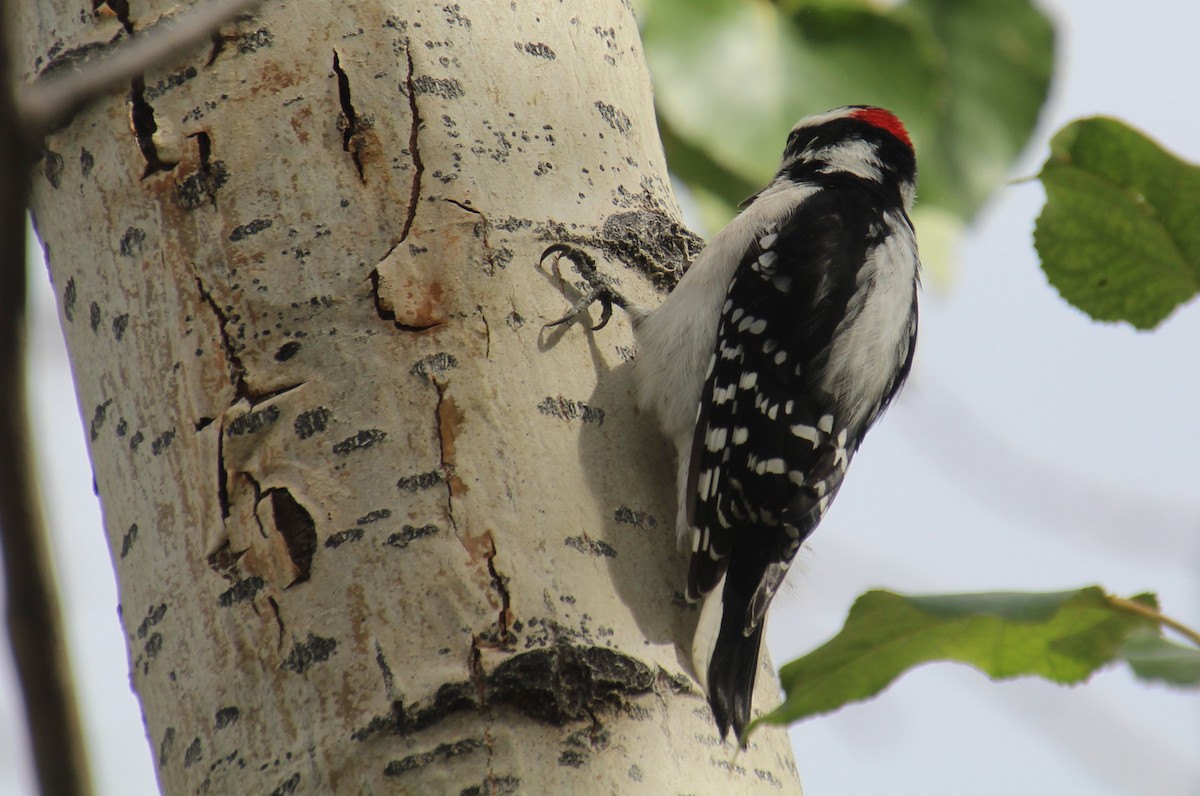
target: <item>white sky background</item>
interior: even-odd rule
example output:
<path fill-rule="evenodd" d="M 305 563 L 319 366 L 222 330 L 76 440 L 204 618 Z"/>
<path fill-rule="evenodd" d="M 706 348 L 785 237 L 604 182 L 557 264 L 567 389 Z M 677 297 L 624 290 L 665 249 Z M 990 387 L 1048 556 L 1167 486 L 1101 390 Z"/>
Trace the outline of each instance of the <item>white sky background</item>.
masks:
<path fill-rule="evenodd" d="M 926 288 L 917 365 L 907 390 L 858 455 L 845 486 L 806 554 L 802 574 L 774 610 L 768 640 L 777 663 L 809 651 L 836 633 L 853 598 L 872 586 L 920 593 L 992 590 L 1059 590 L 1097 583 L 1120 595 L 1156 590 L 1167 613 L 1194 627 L 1200 626 L 1200 413 L 1195 409 L 1200 391 L 1200 304 L 1191 301 L 1151 335 L 1093 323 L 1061 301 L 1040 272 L 1032 245 L 1032 226 L 1044 198 L 1039 184 L 1025 183 L 1005 189 L 964 243 L 958 280 L 948 289 Z M 902 796 L 1049 794 L 1196 796 L 1200 791 L 1200 695 L 1143 686 L 1122 669 L 1106 670 L 1086 686 L 1067 690 L 1032 680 L 993 684 L 971 669 L 941 663 L 906 675 L 879 698 L 792 729 L 798 763 L 808 796 L 867 794 Z M 31 387 L 37 445 L 83 716 L 99 796 L 138 796 L 157 792 L 137 702 L 129 691 L 124 635 L 117 620 L 115 588 L 51 288 L 40 263 L 33 265 Z M 1188 160 L 1200 163 L 1200 110 L 1193 88 L 1200 71 L 1200 5 L 1193 0 L 1056 0 L 1046 3 L 1059 21 L 1060 63 L 1054 94 L 1037 142 L 1016 175 L 1036 174 L 1050 134 L 1074 118 L 1100 113 L 1124 119 Z M 11 660 L 0 654 L 0 796 L 35 792 Z"/>

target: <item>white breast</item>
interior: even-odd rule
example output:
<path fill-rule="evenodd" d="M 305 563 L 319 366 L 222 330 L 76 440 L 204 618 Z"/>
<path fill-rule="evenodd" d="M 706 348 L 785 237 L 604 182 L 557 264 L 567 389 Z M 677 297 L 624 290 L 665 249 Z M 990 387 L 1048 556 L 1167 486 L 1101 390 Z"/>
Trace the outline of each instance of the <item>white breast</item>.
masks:
<path fill-rule="evenodd" d="M 913 288 L 918 264 L 917 245 L 911 228 L 902 217 L 885 212 L 884 220 L 890 231 L 882 243 L 868 252 L 868 262 L 859 274 L 859 291 L 854 300 L 862 303 L 860 312 L 850 316 L 837 329 L 827 368 L 822 379 L 822 387 L 835 397 L 839 410 L 839 423 L 855 426 L 865 422 L 883 396 L 896 370 L 907 353 L 912 311 Z"/>

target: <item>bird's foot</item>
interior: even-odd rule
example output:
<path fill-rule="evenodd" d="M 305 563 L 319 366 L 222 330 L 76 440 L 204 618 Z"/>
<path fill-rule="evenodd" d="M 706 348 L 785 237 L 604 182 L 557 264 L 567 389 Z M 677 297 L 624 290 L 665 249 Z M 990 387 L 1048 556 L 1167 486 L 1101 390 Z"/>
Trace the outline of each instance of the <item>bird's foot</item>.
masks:
<path fill-rule="evenodd" d="M 629 301 L 615 288 L 611 279 L 599 273 L 595 260 L 584 250 L 565 244 L 553 244 L 542 253 L 539 263 L 545 262 L 548 257 L 554 256 L 554 266 L 557 271 L 559 260 L 564 257 L 570 260 L 584 279 L 588 287 L 581 298 L 574 304 L 562 318 L 544 325 L 547 328 L 572 322 L 598 300 L 602 307 L 600 320 L 591 330 L 596 331 L 603 329 L 611 318 L 613 304 L 627 310 Z"/>

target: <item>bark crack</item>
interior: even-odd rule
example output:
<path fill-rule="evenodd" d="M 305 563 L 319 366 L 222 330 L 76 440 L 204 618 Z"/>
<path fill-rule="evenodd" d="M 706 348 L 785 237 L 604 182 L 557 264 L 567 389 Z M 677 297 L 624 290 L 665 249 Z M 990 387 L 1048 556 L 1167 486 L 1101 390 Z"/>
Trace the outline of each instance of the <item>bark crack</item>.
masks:
<path fill-rule="evenodd" d="M 419 149 L 418 132 L 422 122 L 416 100 L 417 93 L 414 78 L 414 64 L 411 52 L 411 42 L 406 46 L 407 70 L 405 81 L 405 92 L 408 98 L 411 120 L 409 143 L 409 151 L 413 166 L 413 175 L 410 194 L 410 200 L 405 221 L 403 225 L 400 240 L 406 240 L 414 222 L 419 201 L 424 166 Z"/>
<path fill-rule="evenodd" d="M 482 665 L 479 637 L 475 635 L 469 653 L 470 680 L 476 692 L 476 707 L 483 715 L 485 722 L 482 735 L 486 755 L 485 772 L 485 780 L 491 792 L 495 793 L 494 754 L 494 740 L 493 731 L 495 719 L 492 708 L 487 698 L 488 685 L 487 677 Z"/>
<path fill-rule="evenodd" d="M 467 212 L 481 216 L 483 215 L 481 211 L 475 208 L 470 205 L 451 198 L 444 198 L 444 201 L 454 205 Z"/>
<path fill-rule="evenodd" d="M 144 179 L 155 173 L 172 170 L 178 163 L 165 161 L 160 158 L 154 138 L 158 128 L 153 107 L 146 98 L 144 78 L 140 76 L 133 79 L 130 95 L 130 118 L 139 149 L 146 163 L 142 178 Z"/>
<path fill-rule="evenodd" d="M 372 297 L 377 315 L 381 320 L 392 323 L 399 330 L 411 333 L 419 333 L 440 327 L 445 323 L 441 321 L 423 325 L 417 324 L 406 324 L 399 321 L 393 309 L 386 305 L 380 295 L 380 277 L 378 269 L 373 269 L 369 275 Z"/>
<path fill-rule="evenodd" d="M 350 85 L 348 75 L 341 65 L 339 55 L 335 49 L 333 55 L 333 68 L 337 80 L 340 105 L 343 119 L 343 123 L 339 125 L 342 129 L 343 139 L 343 150 L 350 154 L 361 182 L 365 184 L 364 168 L 362 158 L 363 141 L 361 135 L 363 131 L 359 116 L 356 112 L 352 102 Z"/>
<path fill-rule="evenodd" d="M 223 525 L 227 524 L 230 513 L 230 504 L 228 486 L 228 473 L 226 468 L 223 448 L 225 435 L 225 427 L 223 421 L 219 427 L 218 436 L 217 459 L 218 477 L 217 494 Z"/>
<path fill-rule="evenodd" d="M 129 34 L 134 32 L 134 26 L 130 17 L 129 0 L 92 0 L 92 8 L 94 13 L 103 13 L 102 9 L 107 7 Z"/>
<path fill-rule="evenodd" d="M 186 177 L 176 185 L 176 191 L 182 205 L 188 210 L 192 210 L 207 202 L 215 209 L 217 205 L 216 193 L 228 179 L 228 172 L 224 162 L 212 159 L 212 144 L 210 135 L 204 130 L 186 136 L 196 141 L 199 158 L 199 166 L 196 172 Z"/>
<path fill-rule="evenodd" d="M 437 378 L 429 378 L 436 391 L 437 398 L 435 409 L 435 431 L 437 436 L 439 449 L 439 471 L 442 473 L 447 492 L 446 502 L 448 519 L 452 530 L 461 543 L 463 542 L 454 514 L 454 494 L 455 462 L 448 461 L 447 449 L 454 446 L 447 444 L 446 436 L 449 432 L 447 425 L 443 421 L 444 402 L 445 398 L 443 385 Z"/>
<path fill-rule="evenodd" d="M 251 409 L 267 401 L 304 386 L 305 381 L 289 384 L 267 390 L 256 390 L 251 388 L 247 380 L 247 369 L 240 355 L 238 347 L 228 331 L 231 307 L 222 308 L 199 276 L 194 276 L 200 297 L 217 319 L 222 349 L 226 358 L 230 383 L 234 387 L 235 395 L 231 405 L 243 400 L 247 402 Z"/>
<path fill-rule="evenodd" d="M 507 578 L 499 573 L 495 566 L 495 559 L 497 555 L 494 539 L 489 531 L 489 537 L 491 552 L 486 556 L 488 570 L 492 585 L 500 597 L 501 605 L 497 621 L 498 629 L 498 644 L 502 647 L 511 646 L 513 640 L 509 633 L 508 620 L 510 609 L 510 594 L 506 586 Z"/>
<path fill-rule="evenodd" d="M 282 618 L 280 608 L 274 597 L 268 595 L 267 600 L 273 612 L 278 629 L 278 633 L 277 648 L 282 650 L 285 643 L 285 624 Z"/>
<path fill-rule="evenodd" d="M 493 247 L 490 240 L 490 235 L 492 224 L 483 212 L 469 204 L 450 198 L 444 198 L 445 201 L 469 213 L 479 216 L 479 221 L 475 228 L 475 235 L 480 240 L 486 265 L 485 272 L 488 276 L 494 276 L 498 267 L 503 267 L 512 256 L 504 256 L 505 252 L 497 252 Z"/>
<path fill-rule="evenodd" d="M 490 359 L 490 346 L 491 342 L 490 325 L 487 319 L 482 305 L 477 305 L 477 309 L 484 326 L 485 342 L 485 360 Z"/>
<path fill-rule="evenodd" d="M 317 539 L 314 521 L 310 512 L 294 498 L 289 489 L 276 487 L 267 490 L 265 496 L 270 496 L 271 504 L 272 524 L 276 532 L 282 536 L 289 557 L 296 568 L 297 574 L 294 580 L 285 586 L 285 588 L 310 579 L 313 558 L 317 547 Z"/>
<path fill-rule="evenodd" d="M 196 284 L 201 298 L 209 308 L 217 319 L 222 348 L 226 357 L 229 379 L 235 390 L 236 399 L 245 398 L 249 400 L 250 392 L 245 382 L 246 370 L 233 340 L 228 333 L 227 328 L 229 318 L 206 287 L 199 276 L 195 276 Z"/>

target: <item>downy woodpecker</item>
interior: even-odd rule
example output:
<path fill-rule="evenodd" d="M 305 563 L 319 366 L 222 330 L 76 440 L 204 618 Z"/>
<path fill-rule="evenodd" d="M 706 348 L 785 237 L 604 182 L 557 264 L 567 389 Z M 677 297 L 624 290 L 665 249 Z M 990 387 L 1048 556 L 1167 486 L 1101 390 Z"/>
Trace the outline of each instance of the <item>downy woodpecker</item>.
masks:
<path fill-rule="evenodd" d="M 652 310 L 630 305 L 597 270 L 587 253 L 559 243 L 542 254 L 567 256 L 594 288 L 560 323 L 572 320 L 593 300 L 603 302 L 602 327 L 615 303 L 629 311 L 638 348 L 633 370 L 639 408 L 653 413 L 677 452 L 678 533 L 691 552 L 686 596 L 703 602 L 692 646 L 692 661 L 723 738 L 731 725 L 739 738 L 748 724 L 766 611 L 801 545 L 821 520 L 866 432 L 902 387 L 912 364 L 918 321 L 919 258 L 909 213 L 915 197 L 916 157 L 904 125 L 890 112 L 876 107 L 850 106 L 802 119 L 791 130 L 774 180 L 744 203 L 740 214 L 711 240 L 660 306 Z"/>

